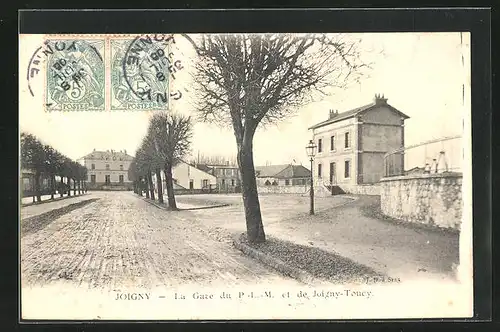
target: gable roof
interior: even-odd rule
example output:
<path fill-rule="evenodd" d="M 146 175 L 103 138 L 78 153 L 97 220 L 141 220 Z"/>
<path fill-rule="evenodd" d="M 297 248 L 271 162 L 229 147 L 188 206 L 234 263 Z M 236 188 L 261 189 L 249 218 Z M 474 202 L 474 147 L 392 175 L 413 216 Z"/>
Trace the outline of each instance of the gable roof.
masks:
<path fill-rule="evenodd" d="M 311 175 L 311 171 L 303 166 L 301 165 L 289 165 L 289 166 L 274 176 L 274 177 L 279 178 L 299 178 L 310 177 Z"/>
<path fill-rule="evenodd" d="M 396 113 L 406 120 L 410 117 L 408 116 L 387 103 L 380 104 L 372 103 L 353 109 L 340 113 L 332 118 L 321 122 L 308 128 L 309 129 L 315 129 L 337 122 L 350 118 L 354 117 L 360 114 L 376 108 L 381 106 L 389 108 L 392 111 Z"/>
<path fill-rule="evenodd" d="M 207 165 L 203 164 L 195 164 L 197 165 L 193 167 L 195 167 L 202 171 L 207 173 L 211 173 L 213 169 Z"/>
<path fill-rule="evenodd" d="M 213 177 L 216 177 L 208 171 L 201 169 L 197 166 L 193 164 L 180 159 L 179 158 L 179 162 L 176 166 L 182 163 L 183 164 L 185 164 L 197 170 Z"/>
<path fill-rule="evenodd" d="M 261 166 L 255 167 L 256 171 L 256 176 L 259 177 L 288 178 L 299 178 L 310 177 L 311 173 L 310 170 L 301 165 L 294 165 L 289 164 L 285 165 L 281 165 Z"/>
<path fill-rule="evenodd" d="M 257 178 L 258 177 L 273 177 L 277 174 L 284 170 L 285 168 L 289 166 L 290 165 L 270 165 L 268 166 L 256 166 L 255 169 Z"/>

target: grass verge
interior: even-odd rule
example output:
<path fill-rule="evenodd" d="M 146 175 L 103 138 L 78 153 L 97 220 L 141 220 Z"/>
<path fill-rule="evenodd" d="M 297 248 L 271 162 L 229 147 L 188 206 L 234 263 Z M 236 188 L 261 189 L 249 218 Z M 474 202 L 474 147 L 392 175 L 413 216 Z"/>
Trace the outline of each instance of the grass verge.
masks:
<path fill-rule="evenodd" d="M 266 242 L 257 244 L 249 243 L 245 234 L 243 233 L 236 239 L 241 245 L 252 249 L 257 252 L 254 256 L 262 262 L 276 269 L 280 272 L 293 277 L 305 275 L 314 278 L 333 283 L 363 283 L 367 278 L 378 277 L 383 277 L 385 276 L 368 267 L 347 258 L 338 255 L 318 248 L 305 246 L 267 236 Z M 283 263 L 286 267 L 283 271 Z M 275 264 L 271 261 L 274 258 Z"/>

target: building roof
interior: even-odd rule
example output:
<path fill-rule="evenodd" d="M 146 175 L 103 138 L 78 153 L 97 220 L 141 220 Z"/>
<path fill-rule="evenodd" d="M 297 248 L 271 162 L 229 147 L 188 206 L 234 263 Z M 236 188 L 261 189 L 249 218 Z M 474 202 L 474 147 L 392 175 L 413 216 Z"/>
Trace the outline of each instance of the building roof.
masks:
<path fill-rule="evenodd" d="M 212 167 L 209 166 L 204 164 L 196 164 L 196 166 L 193 165 L 193 167 L 195 167 L 204 172 L 209 173 L 212 171 Z"/>
<path fill-rule="evenodd" d="M 84 156 L 82 159 L 105 160 L 111 160 L 109 161 L 118 160 L 123 160 L 130 161 L 134 158 L 128 154 L 127 155 L 126 150 L 122 151 L 116 151 L 112 150 L 104 151 L 98 151 L 94 150 L 94 151 Z"/>
<path fill-rule="evenodd" d="M 311 171 L 303 166 L 301 165 L 296 165 L 287 164 L 283 165 L 259 166 L 255 167 L 257 177 L 263 177 L 284 178 L 299 178 L 310 177 Z"/>
<path fill-rule="evenodd" d="M 360 107 L 336 114 L 332 117 L 327 120 L 323 121 L 308 128 L 309 129 L 315 129 L 334 123 L 347 119 L 360 115 L 360 114 L 376 108 L 381 106 L 389 108 L 391 111 L 395 112 L 405 119 L 408 119 L 409 117 L 386 102 L 385 98 L 382 103 L 378 103 L 375 101 L 369 104 Z"/>

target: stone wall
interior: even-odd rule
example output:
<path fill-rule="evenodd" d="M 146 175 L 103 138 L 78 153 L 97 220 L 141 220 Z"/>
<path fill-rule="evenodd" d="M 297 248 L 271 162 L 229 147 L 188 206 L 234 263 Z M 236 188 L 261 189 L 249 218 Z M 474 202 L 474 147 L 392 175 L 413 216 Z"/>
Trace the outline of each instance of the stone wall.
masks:
<path fill-rule="evenodd" d="M 462 214 L 462 173 L 439 173 L 437 174 L 422 174 L 384 178 L 380 180 L 381 190 L 381 209 L 384 214 L 391 217 L 405 221 L 436 226 L 442 228 L 460 230 Z"/>
<path fill-rule="evenodd" d="M 350 194 L 365 195 L 380 195 L 381 189 L 381 188 L 379 184 L 365 184 L 355 185 L 339 184 L 339 187 L 345 192 Z"/>
<path fill-rule="evenodd" d="M 284 186 L 278 185 L 270 185 L 266 186 L 259 186 L 257 187 L 258 191 L 258 193 L 264 193 L 281 194 L 285 193 L 296 194 L 302 194 L 307 193 L 309 189 L 309 185 L 294 185 L 296 186 L 288 185 L 289 186 L 282 185 Z"/>

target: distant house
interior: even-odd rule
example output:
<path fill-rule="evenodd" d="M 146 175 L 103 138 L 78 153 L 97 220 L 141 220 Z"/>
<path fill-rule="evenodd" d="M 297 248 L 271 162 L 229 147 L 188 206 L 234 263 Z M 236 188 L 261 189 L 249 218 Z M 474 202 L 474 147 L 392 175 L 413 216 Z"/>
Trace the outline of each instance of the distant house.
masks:
<path fill-rule="evenodd" d="M 216 184 L 216 177 L 211 174 L 200 169 L 193 165 L 183 161 L 182 161 L 172 168 L 172 173 L 174 185 L 174 190 L 210 191 L 215 190 Z M 163 172 L 161 172 L 162 182 L 165 191 L 166 180 L 165 182 L 165 176 Z M 153 182 L 156 188 L 156 175 L 153 175 Z"/>
<path fill-rule="evenodd" d="M 310 127 L 313 133 L 313 139 L 317 147 L 314 162 L 314 179 L 328 186 L 337 186 L 348 192 L 356 192 L 360 185 L 377 183 L 384 174 L 385 170 L 384 155 L 389 152 L 404 147 L 404 123 L 409 117 L 397 109 L 387 103 L 387 99 L 377 94 L 372 103 L 341 113 L 331 110 L 327 119 Z M 404 154 L 400 154 L 391 166 L 395 168 L 391 172 L 402 172 L 404 165 Z"/>
<path fill-rule="evenodd" d="M 224 192 L 238 192 L 241 184 L 240 174 L 238 166 L 230 165 L 229 164 L 223 165 L 195 164 L 197 168 L 215 176 L 216 178 L 217 190 Z"/>
<path fill-rule="evenodd" d="M 35 195 L 35 176 L 34 172 L 28 169 L 20 169 L 20 181 L 22 197 L 27 197 Z M 40 192 L 42 195 L 51 193 L 51 186 L 50 179 L 47 175 L 41 174 L 40 179 Z"/>
<path fill-rule="evenodd" d="M 133 157 L 127 154 L 126 150 L 114 151 L 116 150 L 96 151 L 95 148 L 92 152 L 79 159 L 81 164 L 87 168 L 87 185 L 89 189 L 100 189 L 104 190 L 125 189 L 132 189 L 132 181 L 129 179 L 128 170 L 133 159 Z"/>
<path fill-rule="evenodd" d="M 258 186 L 306 186 L 311 176 L 311 171 L 303 166 L 299 165 L 286 164 L 285 165 L 255 166 L 257 183 Z"/>

